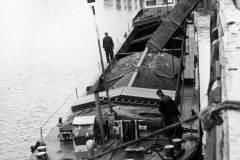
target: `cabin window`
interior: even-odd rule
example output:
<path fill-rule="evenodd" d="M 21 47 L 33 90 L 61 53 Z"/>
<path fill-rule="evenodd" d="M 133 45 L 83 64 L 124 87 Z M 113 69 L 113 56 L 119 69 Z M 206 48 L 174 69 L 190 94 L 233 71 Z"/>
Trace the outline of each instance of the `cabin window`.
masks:
<path fill-rule="evenodd" d="M 73 128 L 74 137 L 89 137 L 93 136 L 93 125 L 74 125 Z"/>
<path fill-rule="evenodd" d="M 146 0 L 146 6 L 152 6 L 156 5 L 156 0 Z"/>
<path fill-rule="evenodd" d="M 174 2 L 174 0 L 146 0 L 146 6 L 153 6 L 167 4 L 173 4 Z"/>

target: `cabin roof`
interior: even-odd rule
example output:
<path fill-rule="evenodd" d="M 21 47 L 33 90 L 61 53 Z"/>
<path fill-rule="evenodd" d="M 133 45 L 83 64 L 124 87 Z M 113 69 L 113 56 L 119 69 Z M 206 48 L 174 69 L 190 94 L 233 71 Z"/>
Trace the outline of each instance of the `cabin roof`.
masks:
<path fill-rule="evenodd" d="M 132 96 L 142 98 L 159 99 L 159 98 L 156 93 L 157 89 L 142 88 L 136 87 L 120 87 L 122 88 L 118 88 L 109 90 L 109 95 L 110 97 L 123 96 Z M 93 100 L 94 102 L 94 96 L 95 95 L 92 94 L 88 95 L 81 97 L 77 101 L 74 105 L 78 105 L 80 103 L 86 103 Z M 171 90 L 163 90 L 163 91 L 167 96 L 168 94 L 171 98 L 175 99 L 175 92 L 177 91 Z M 107 92 L 103 91 L 99 93 L 100 98 L 101 97 L 106 97 L 106 93 Z"/>
<path fill-rule="evenodd" d="M 118 88 L 109 90 L 109 94 L 110 98 L 130 98 L 146 100 L 154 100 L 159 101 L 159 98 L 157 94 L 156 93 L 157 89 L 142 88 L 136 87 L 120 87 L 122 88 Z M 89 106 L 95 106 L 95 101 L 93 93 L 79 98 L 78 99 L 72 106 L 72 111 L 74 112 L 80 108 L 86 107 L 89 108 Z M 176 91 L 172 90 L 163 90 L 164 94 L 169 95 L 174 101 Z M 104 91 L 99 93 L 99 96 L 103 98 L 106 98 L 106 92 Z"/>
<path fill-rule="evenodd" d="M 94 123 L 96 116 L 78 116 L 80 117 L 75 117 L 73 121 L 73 125 L 87 125 L 94 124 Z"/>

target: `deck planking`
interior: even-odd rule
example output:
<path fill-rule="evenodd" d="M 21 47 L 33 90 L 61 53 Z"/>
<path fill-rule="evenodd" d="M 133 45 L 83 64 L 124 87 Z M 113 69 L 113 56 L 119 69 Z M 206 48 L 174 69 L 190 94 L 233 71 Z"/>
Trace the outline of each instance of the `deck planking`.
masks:
<path fill-rule="evenodd" d="M 188 39 L 187 39 L 185 47 L 186 47 L 187 53 L 185 57 L 185 61 L 184 78 L 186 79 L 193 80 L 195 78 L 194 75 L 194 57 L 197 53 L 197 47 L 196 43 L 194 39 L 194 35 L 190 34 L 193 33 L 194 33 L 194 25 L 188 25 L 187 28 L 187 33 Z"/>

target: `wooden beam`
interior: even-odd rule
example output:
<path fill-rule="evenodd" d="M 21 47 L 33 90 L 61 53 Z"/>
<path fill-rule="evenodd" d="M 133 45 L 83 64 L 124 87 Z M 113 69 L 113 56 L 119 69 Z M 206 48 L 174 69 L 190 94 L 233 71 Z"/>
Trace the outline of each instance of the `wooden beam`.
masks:
<path fill-rule="evenodd" d="M 129 43 L 131 45 L 135 43 L 140 43 L 140 42 L 148 40 L 152 35 L 151 33 L 150 35 L 144 36 L 140 38 L 134 40 Z"/>
<path fill-rule="evenodd" d="M 149 29 L 155 26 L 159 26 L 160 23 L 158 22 L 159 23 L 154 23 L 145 27 L 141 28 L 137 30 L 138 32 Z"/>
<path fill-rule="evenodd" d="M 133 74 L 129 82 L 128 87 L 131 87 L 133 84 L 136 78 L 138 73 L 138 69 L 142 64 L 143 61 L 145 57 L 148 52 L 149 49 L 146 47 L 144 51 L 142 56 L 141 57 L 141 58 L 138 63 L 136 67 L 136 69 Z"/>

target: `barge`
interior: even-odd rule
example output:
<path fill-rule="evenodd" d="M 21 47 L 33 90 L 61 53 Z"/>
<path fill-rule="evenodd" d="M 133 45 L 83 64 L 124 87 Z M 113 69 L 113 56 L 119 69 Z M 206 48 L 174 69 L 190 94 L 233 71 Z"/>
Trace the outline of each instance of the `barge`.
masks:
<path fill-rule="evenodd" d="M 198 120 L 190 123 L 183 123 L 175 129 L 165 125 L 163 115 L 159 110 L 161 107 L 161 102 L 156 92 L 160 89 L 173 100 L 180 114 L 181 119 L 192 116 L 198 113 L 200 109 L 199 82 L 198 53 L 194 35 L 195 31 L 193 11 L 200 0 L 183 0 L 175 4 L 170 8 L 168 2 L 163 2 L 159 4 L 145 1 L 146 5 L 159 5 L 157 10 L 149 8 L 134 18 L 133 23 L 133 28 L 123 44 L 114 56 L 114 61 L 105 69 L 103 74 L 98 77 L 94 84 L 90 85 L 86 88 L 86 93 L 75 102 L 71 107 L 72 113 L 63 123 L 61 119 L 58 124 L 43 141 L 32 147 L 32 155 L 30 159 L 49 160 L 70 160 L 89 159 L 118 160 L 127 159 L 150 160 L 163 159 L 167 160 L 172 159 L 182 160 L 197 159 L 201 159 L 201 128 Z M 139 18 L 139 15 L 153 13 L 162 9 L 161 16 L 158 11 L 155 13 L 160 20 L 154 21 L 147 19 Z M 181 136 L 176 136 L 168 131 L 181 131 Z"/>

